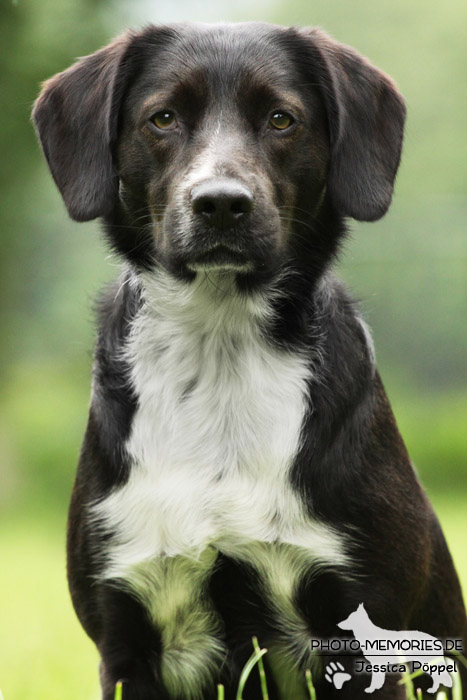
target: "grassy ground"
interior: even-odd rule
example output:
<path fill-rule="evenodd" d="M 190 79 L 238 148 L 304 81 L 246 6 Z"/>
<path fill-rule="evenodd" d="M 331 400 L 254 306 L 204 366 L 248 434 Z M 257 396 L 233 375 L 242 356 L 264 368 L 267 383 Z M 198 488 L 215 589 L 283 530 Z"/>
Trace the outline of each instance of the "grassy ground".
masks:
<path fill-rule="evenodd" d="M 47 516 L 39 519 L 13 518 L 1 522 L 0 535 L 1 566 L 0 589 L 0 684 L 5 700 L 76 700 L 96 700 L 99 696 L 97 677 L 97 654 L 77 622 L 70 603 L 66 586 L 64 559 L 64 518 Z M 467 549 L 466 545 L 467 517 L 466 501 L 456 496 L 435 494 L 431 497 L 442 523 L 463 584 L 464 591 L 467 591 Z"/>
<path fill-rule="evenodd" d="M 0 550 L 2 554 L 2 575 L 0 579 L 0 599 L 2 603 L 0 611 L 0 686 L 6 700 L 92 700 L 98 697 L 97 668 L 98 658 L 93 646 L 82 631 L 74 615 L 66 587 L 64 545 L 64 523 L 54 518 L 41 521 L 13 520 L 2 524 L 0 538 Z"/>

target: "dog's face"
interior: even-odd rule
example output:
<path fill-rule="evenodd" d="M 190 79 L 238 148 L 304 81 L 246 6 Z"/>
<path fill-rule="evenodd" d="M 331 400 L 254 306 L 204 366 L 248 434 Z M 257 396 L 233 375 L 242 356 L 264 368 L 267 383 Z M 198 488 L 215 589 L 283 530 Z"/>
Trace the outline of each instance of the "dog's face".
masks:
<path fill-rule="evenodd" d="M 122 196 L 129 210 L 149 213 L 157 258 L 170 268 L 196 270 L 202 267 L 234 268 L 240 270 L 276 268 L 285 255 L 295 210 L 299 202 L 310 211 L 317 205 L 325 187 L 329 161 L 329 141 L 325 111 L 318 91 L 312 87 L 303 87 L 304 76 L 300 76 L 289 55 L 270 31 L 259 36 L 257 28 L 249 27 L 185 30 L 147 58 L 139 74 L 129 88 L 123 107 L 117 157 Z"/>
<path fill-rule="evenodd" d="M 325 206 L 337 215 L 369 220 L 380 217 L 388 208 L 400 155 L 404 114 L 403 101 L 390 80 L 356 53 L 316 30 L 295 30 L 260 24 L 152 27 L 138 34 L 129 33 L 48 82 L 36 105 L 34 119 L 53 174 L 73 218 L 81 220 L 104 216 L 114 246 L 131 260 L 147 267 L 159 263 L 178 276 L 192 277 L 201 268 L 235 269 L 239 274 L 273 274 L 288 260 L 305 254 L 326 261 L 337 245 L 319 224 L 320 210 Z"/>

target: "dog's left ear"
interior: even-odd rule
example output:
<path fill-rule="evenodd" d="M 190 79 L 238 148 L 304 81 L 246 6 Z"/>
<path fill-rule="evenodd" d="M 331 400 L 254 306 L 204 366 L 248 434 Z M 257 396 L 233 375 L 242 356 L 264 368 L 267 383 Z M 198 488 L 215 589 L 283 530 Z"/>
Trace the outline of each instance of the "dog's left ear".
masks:
<path fill-rule="evenodd" d="M 103 49 L 81 59 L 67 70 L 46 81 L 34 108 L 32 118 L 52 174 L 65 202 L 70 216 L 77 221 L 86 221 L 108 213 L 114 205 L 118 190 L 118 177 L 113 164 L 112 148 L 116 135 L 120 99 L 125 83 L 124 58 L 133 36 L 128 32 Z"/>
<path fill-rule="evenodd" d="M 395 177 L 400 160 L 406 111 L 404 101 L 391 78 L 373 66 L 369 61 L 349 47 L 335 41 L 319 29 L 304 29 L 297 32 L 306 43 L 306 48 L 302 55 L 309 65 L 309 69 L 319 89 L 327 111 L 331 143 L 331 159 L 328 180 L 329 193 L 334 204 L 341 213 L 359 220 L 368 221 L 376 220 L 385 214 L 391 202 Z"/>

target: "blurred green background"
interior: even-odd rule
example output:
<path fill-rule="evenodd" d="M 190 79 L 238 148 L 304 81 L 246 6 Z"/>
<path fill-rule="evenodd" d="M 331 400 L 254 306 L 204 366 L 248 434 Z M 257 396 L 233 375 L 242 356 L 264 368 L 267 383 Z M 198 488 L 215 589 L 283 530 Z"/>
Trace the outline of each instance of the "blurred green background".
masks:
<path fill-rule="evenodd" d="M 1 322 L 0 355 L 0 685 L 6 700 L 87 700 L 99 697 L 95 652 L 74 617 L 65 585 L 64 538 L 66 511 L 87 411 L 93 338 L 92 298 L 103 282 L 116 274 L 118 262 L 102 246 L 97 225 L 70 223 L 41 155 L 28 119 L 40 81 L 67 67 L 77 57 L 95 50 L 128 26 L 139 27 L 147 22 L 264 20 L 287 24 L 315 24 L 357 49 L 395 78 L 408 103 L 408 121 L 403 159 L 392 208 L 384 220 L 370 225 L 354 225 L 340 264 L 341 273 L 353 289 L 374 332 L 379 366 L 408 448 L 438 512 L 466 590 L 467 586 L 467 396 L 464 357 L 466 342 L 466 282 L 467 160 L 465 131 L 467 62 L 465 38 L 465 0 L 315 0 L 265 0 L 157 2 L 96 0 L 0 0 L 0 78 L 1 98 L 0 226 L 1 234 L 0 277 Z"/>

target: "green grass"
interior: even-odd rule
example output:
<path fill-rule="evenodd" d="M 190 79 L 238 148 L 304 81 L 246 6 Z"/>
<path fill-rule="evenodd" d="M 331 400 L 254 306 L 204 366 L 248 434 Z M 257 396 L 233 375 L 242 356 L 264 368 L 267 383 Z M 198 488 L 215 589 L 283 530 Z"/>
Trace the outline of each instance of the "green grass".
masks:
<path fill-rule="evenodd" d="M 267 688 L 267 682 L 262 657 L 267 653 L 267 649 L 260 649 L 257 638 L 253 637 L 253 646 L 254 650 L 250 658 L 246 663 L 241 674 L 236 695 L 236 700 L 242 700 L 245 685 L 253 670 L 257 666 L 260 679 L 261 689 L 261 697 L 257 700 L 269 700 Z M 423 700 L 422 695 L 422 691 L 416 687 L 416 678 L 422 673 L 418 671 L 412 674 L 405 673 L 400 683 L 404 684 L 406 689 L 407 700 Z M 313 684 L 311 671 L 307 669 L 305 674 L 309 700 L 317 700 L 317 695 Z M 460 684 L 459 675 L 453 677 L 453 700 L 462 700 L 462 691 Z M 116 685 L 114 700 L 124 700 L 123 684 L 120 680 Z M 217 685 L 217 700 L 224 700 L 224 685 Z M 436 700 L 447 700 L 445 692 L 439 692 L 436 696 Z"/>
<path fill-rule="evenodd" d="M 245 686 L 248 679 L 256 665 L 258 669 L 261 687 L 261 696 L 257 700 L 269 700 L 267 688 L 267 682 L 262 657 L 267 653 L 267 649 L 260 649 L 257 638 L 253 637 L 253 645 L 254 651 L 244 667 L 241 674 L 236 695 L 236 700 L 242 700 Z M 407 700 L 423 700 L 421 689 L 416 686 L 416 678 L 422 674 L 421 670 L 411 674 L 406 671 L 399 683 L 405 685 Z M 309 700 L 317 700 L 317 695 L 313 684 L 311 671 L 307 669 L 305 674 Z M 460 678 L 458 674 L 453 676 L 453 681 L 452 696 L 453 700 L 462 700 L 462 689 L 460 685 Z M 125 700 L 123 690 L 124 684 L 120 681 L 116 683 L 114 700 Z M 217 700 L 224 700 L 224 686 L 220 684 L 217 687 Z M 441 690 L 436 696 L 436 700 L 447 700 L 446 694 Z M 465 665 L 467 665 L 467 660 L 461 657 Z"/>
<path fill-rule="evenodd" d="M 10 516 L 0 521 L 1 576 L 0 581 L 0 684 L 5 700 L 77 700 L 99 700 L 98 670 L 98 657 L 93 645 L 84 634 L 76 618 L 69 599 L 65 573 L 65 515 L 61 516 L 31 517 Z M 455 495 L 431 495 L 445 532 L 465 590 L 467 590 L 467 548 L 464 543 L 467 529 L 467 511 L 465 499 Z"/>

